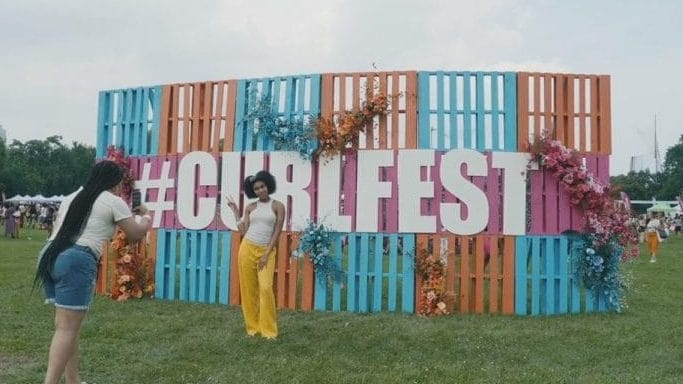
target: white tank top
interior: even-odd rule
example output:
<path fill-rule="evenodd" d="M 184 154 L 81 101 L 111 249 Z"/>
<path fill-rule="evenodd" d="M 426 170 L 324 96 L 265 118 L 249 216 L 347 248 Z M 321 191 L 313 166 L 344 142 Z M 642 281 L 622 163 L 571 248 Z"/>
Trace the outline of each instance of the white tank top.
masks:
<path fill-rule="evenodd" d="M 273 200 L 271 199 L 267 202 L 256 201 L 256 207 L 249 215 L 249 226 L 245 236 L 245 238 L 254 243 L 261 245 L 265 245 L 269 244 L 272 236 L 276 220 L 276 216 L 272 208 L 272 204 Z"/>

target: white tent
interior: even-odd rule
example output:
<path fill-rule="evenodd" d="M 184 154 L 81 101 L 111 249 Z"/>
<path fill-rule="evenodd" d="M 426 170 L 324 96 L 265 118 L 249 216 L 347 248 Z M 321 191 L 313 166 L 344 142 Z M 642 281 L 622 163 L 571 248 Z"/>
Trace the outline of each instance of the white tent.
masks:
<path fill-rule="evenodd" d="M 16 195 L 6 200 L 7 202 L 18 203 L 54 203 L 61 202 L 65 196 L 61 195 L 59 196 L 55 195 L 50 197 L 46 197 L 41 194 L 34 196 L 26 195 L 24 196 L 20 195 Z"/>
<path fill-rule="evenodd" d="M 24 197 L 18 194 L 6 200 L 8 202 L 19 202 Z"/>
<path fill-rule="evenodd" d="M 676 211 L 676 208 L 667 203 L 659 202 L 650 207 L 646 210 L 648 213 L 653 212 L 660 212 L 667 213 Z"/>
<path fill-rule="evenodd" d="M 64 195 L 54 195 L 46 199 L 46 201 L 49 202 L 60 202 L 64 199 Z"/>

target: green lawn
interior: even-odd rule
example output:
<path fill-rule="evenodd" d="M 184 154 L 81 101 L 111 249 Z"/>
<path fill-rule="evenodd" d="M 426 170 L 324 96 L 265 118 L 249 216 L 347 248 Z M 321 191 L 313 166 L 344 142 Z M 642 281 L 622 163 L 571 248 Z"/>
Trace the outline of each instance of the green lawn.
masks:
<path fill-rule="evenodd" d="M 622 314 L 534 317 L 463 315 L 426 319 L 411 315 L 363 315 L 340 313 L 306 313 L 283 311 L 279 313 L 280 339 L 274 342 L 244 337 L 240 309 L 232 307 L 149 300 L 118 303 L 104 297 L 97 297 L 84 325 L 81 342 L 81 370 L 83 379 L 90 383 L 453 383 L 683 383 L 683 239 L 682 235 L 663 245 L 658 262 L 652 265 L 646 256 L 628 265 L 634 276 L 634 288 L 629 297 L 629 308 Z M 52 331 L 53 308 L 43 304 L 42 292 L 31 292 L 36 255 L 45 236 L 37 231 L 30 231 L 23 239 L 11 240 L 0 236 L 0 383 L 42 383 Z"/>

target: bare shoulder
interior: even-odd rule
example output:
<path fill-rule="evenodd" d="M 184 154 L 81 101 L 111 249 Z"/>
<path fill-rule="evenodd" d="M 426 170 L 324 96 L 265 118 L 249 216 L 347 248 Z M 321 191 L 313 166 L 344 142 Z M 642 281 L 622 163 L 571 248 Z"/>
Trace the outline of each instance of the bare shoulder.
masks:
<path fill-rule="evenodd" d="M 249 203 L 246 208 L 247 211 L 249 212 L 253 211 L 256 207 L 257 203 L 256 201 Z"/>
<path fill-rule="evenodd" d="M 272 207 L 273 205 L 273 209 L 278 210 L 284 210 L 285 208 L 284 204 L 281 201 L 277 200 L 273 200 Z"/>

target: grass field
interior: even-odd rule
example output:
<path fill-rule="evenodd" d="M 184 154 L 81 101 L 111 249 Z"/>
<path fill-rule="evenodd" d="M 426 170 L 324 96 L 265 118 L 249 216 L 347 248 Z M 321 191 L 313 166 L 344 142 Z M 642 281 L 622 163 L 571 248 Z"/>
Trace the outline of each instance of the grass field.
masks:
<path fill-rule="evenodd" d="M 535 317 L 460 315 L 428 319 L 412 315 L 279 312 L 280 339 L 274 342 L 244 336 L 240 308 L 223 306 L 147 300 L 118 303 L 104 297 L 97 297 L 84 324 L 81 340 L 81 371 L 83 379 L 92 384 L 129 383 L 538 383 L 683 383 L 683 240 L 682 236 L 664 243 L 657 263 L 651 264 L 645 256 L 627 265 L 634 277 L 634 288 L 629 297 L 629 308 L 622 314 Z M 46 367 L 47 352 L 53 329 L 53 309 L 43 303 L 42 292 L 31 292 L 36 256 L 45 236 L 37 231 L 29 231 L 21 240 L 11 240 L 0 236 L 0 383 L 40 383 Z"/>

